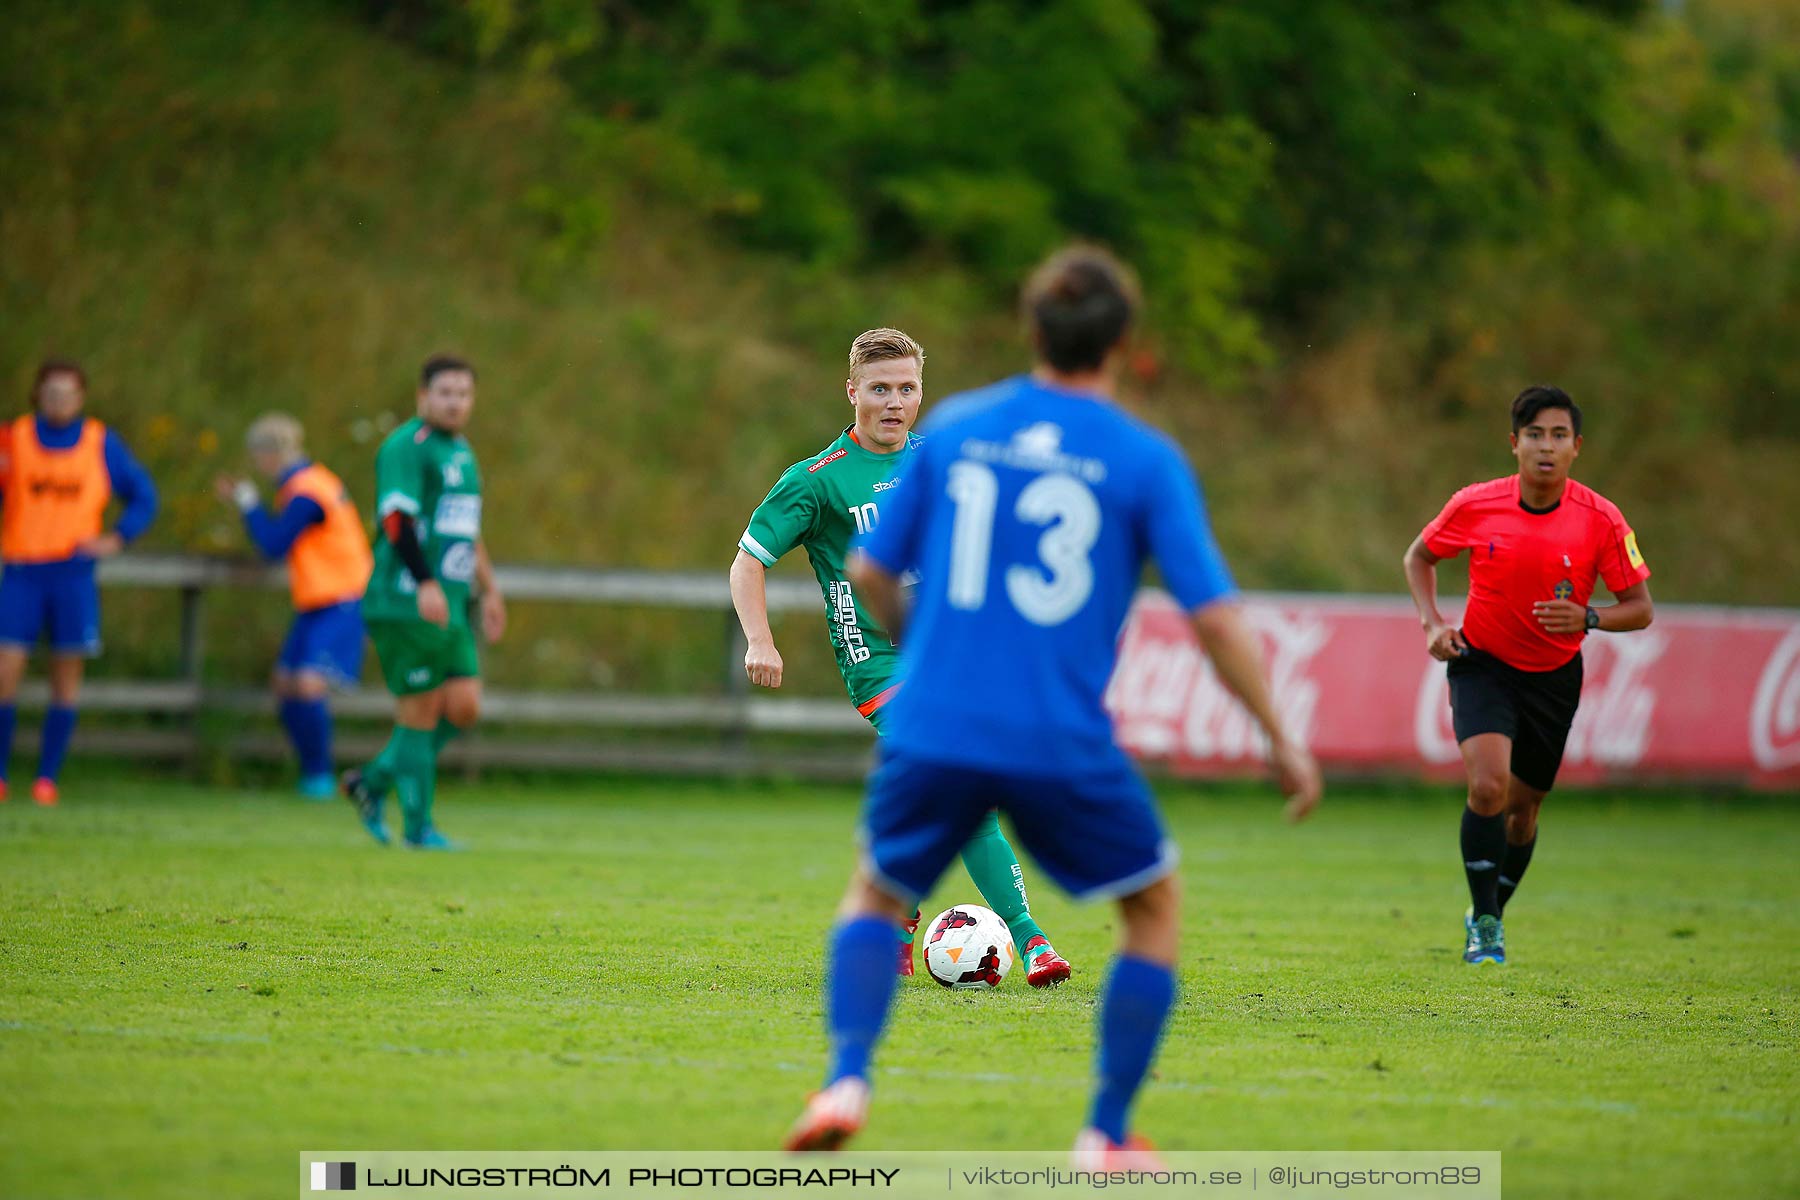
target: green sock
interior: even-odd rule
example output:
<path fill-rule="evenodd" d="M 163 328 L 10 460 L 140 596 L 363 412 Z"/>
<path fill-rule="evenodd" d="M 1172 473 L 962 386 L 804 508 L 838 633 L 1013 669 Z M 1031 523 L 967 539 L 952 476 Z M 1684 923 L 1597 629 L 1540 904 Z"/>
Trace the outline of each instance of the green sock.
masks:
<path fill-rule="evenodd" d="M 394 736 L 395 749 L 393 771 L 394 785 L 402 812 L 404 837 L 415 842 L 431 824 L 435 787 L 436 759 L 434 745 L 435 732 L 397 727 Z"/>
<path fill-rule="evenodd" d="M 463 729 L 445 718 L 441 718 L 432 734 L 434 754 L 440 753 L 445 746 L 463 733 Z"/>
<path fill-rule="evenodd" d="M 922 911 L 916 907 L 911 917 L 911 929 L 904 925 L 899 928 L 899 937 L 902 944 L 912 944 L 915 939 L 917 925 L 922 918 Z"/>
<path fill-rule="evenodd" d="M 1016 855 L 999 827 L 997 812 L 991 811 L 962 851 L 961 857 L 967 871 L 989 907 L 1006 922 L 1020 951 L 1035 937 L 1043 936 L 1043 932 L 1030 915 L 1021 868 Z M 1047 938 L 1045 945 L 1032 953 L 1031 958 L 1048 948 Z"/>
<path fill-rule="evenodd" d="M 395 779 L 397 755 L 403 729 L 396 724 L 387 742 L 377 756 L 362 768 L 363 781 L 370 794 L 380 800 L 391 790 Z"/>

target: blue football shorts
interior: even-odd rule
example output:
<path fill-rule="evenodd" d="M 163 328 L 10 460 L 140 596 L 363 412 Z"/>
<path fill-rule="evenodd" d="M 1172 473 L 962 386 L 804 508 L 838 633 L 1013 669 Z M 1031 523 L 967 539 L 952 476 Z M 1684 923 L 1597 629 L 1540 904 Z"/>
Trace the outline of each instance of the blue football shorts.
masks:
<path fill-rule="evenodd" d="M 284 642 L 277 663 L 278 669 L 289 674 L 313 671 L 337 687 L 353 687 L 360 681 L 365 643 L 365 630 L 358 600 L 297 613 Z"/>
<path fill-rule="evenodd" d="M 881 888 L 902 902 L 917 905 L 961 852 L 990 810 L 997 808 L 1009 815 L 1019 842 L 1046 874 L 1075 899 L 1088 900 L 1129 895 L 1172 873 L 1178 861 L 1177 850 L 1166 834 L 1147 785 L 1128 760 L 1075 776 L 1034 776 L 924 760 L 882 746 L 881 760 L 870 780 L 859 829 L 865 864 Z"/>
<path fill-rule="evenodd" d="M 32 649 L 46 636 L 52 653 L 95 657 L 101 650 L 100 607 L 94 560 L 83 557 L 54 562 L 6 564 L 0 576 L 0 643 Z"/>

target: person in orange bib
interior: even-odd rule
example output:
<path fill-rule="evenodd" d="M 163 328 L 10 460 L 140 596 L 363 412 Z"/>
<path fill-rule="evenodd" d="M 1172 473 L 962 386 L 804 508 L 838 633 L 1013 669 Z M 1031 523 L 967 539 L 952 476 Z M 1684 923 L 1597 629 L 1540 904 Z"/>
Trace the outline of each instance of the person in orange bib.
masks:
<path fill-rule="evenodd" d="M 373 566 L 368 536 L 348 490 L 336 474 L 304 456 L 302 425 L 291 416 L 270 412 L 251 424 L 246 445 L 256 470 L 275 484 L 276 509 L 263 506 L 255 484 L 247 479 L 220 478 L 215 485 L 219 496 L 239 508 L 247 533 L 264 557 L 287 562 L 294 617 L 271 680 L 281 720 L 297 753 L 300 770 L 299 791 L 310 800 L 330 800 L 337 794 L 332 766 L 332 722 L 327 700 L 332 687 L 353 687 L 360 679 L 364 642 L 361 602 Z"/>
<path fill-rule="evenodd" d="M 6 799 L 7 771 L 16 720 L 16 695 L 32 649 L 48 636 L 50 703 L 44 720 L 33 800 L 43 807 L 57 803 L 59 775 L 76 722 L 84 663 L 100 652 L 100 609 L 95 573 L 96 560 L 113 555 L 144 532 L 156 515 L 157 497 L 153 481 L 115 432 L 85 414 L 86 376 L 77 362 L 53 358 L 39 366 L 31 392 L 33 412 L 0 427 L 0 704 L 0 803 Z M 103 528 L 107 506 L 116 497 L 125 508 L 111 532 Z"/>

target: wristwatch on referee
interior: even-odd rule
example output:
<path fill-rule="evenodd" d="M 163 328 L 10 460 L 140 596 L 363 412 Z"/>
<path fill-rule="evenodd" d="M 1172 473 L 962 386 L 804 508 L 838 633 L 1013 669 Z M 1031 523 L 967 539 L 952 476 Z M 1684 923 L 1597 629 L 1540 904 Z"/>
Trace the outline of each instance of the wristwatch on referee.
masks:
<path fill-rule="evenodd" d="M 1599 612 L 1591 605 L 1586 607 L 1585 614 L 1585 630 L 1589 632 L 1597 630 L 1600 624 Z"/>

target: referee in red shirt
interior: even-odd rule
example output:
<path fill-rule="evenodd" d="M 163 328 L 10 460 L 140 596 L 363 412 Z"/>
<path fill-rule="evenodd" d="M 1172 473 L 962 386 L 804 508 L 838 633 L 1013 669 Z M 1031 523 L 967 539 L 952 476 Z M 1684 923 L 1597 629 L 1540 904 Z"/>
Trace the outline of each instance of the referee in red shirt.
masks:
<path fill-rule="evenodd" d="M 1582 445 L 1580 409 L 1562 389 L 1540 385 L 1521 392 L 1511 406 L 1511 443 L 1519 473 L 1461 489 L 1411 544 L 1403 559 L 1407 582 L 1423 623 L 1429 654 L 1447 664 L 1454 727 L 1467 772 L 1468 798 L 1461 825 L 1461 848 L 1473 905 L 1465 919 L 1465 963 L 1505 963 L 1502 910 L 1523 876 L 1535 846 L 1539 807 L 1554 783 L 1583 686 L 1581 642 L 1589 631 L 1625 632 L 1649 626 L 1654 612 L 1646 581 L 1651 576 L 1628 525 L 1616 505 L 1568 476 Z M 1435 563 L 1469 551 L 1469 594 L 1461 630 L 1448 624 L 1437 607 Z M 1598 577 L 1617 601 L 1601 608 L 1588 604 Z"/>

